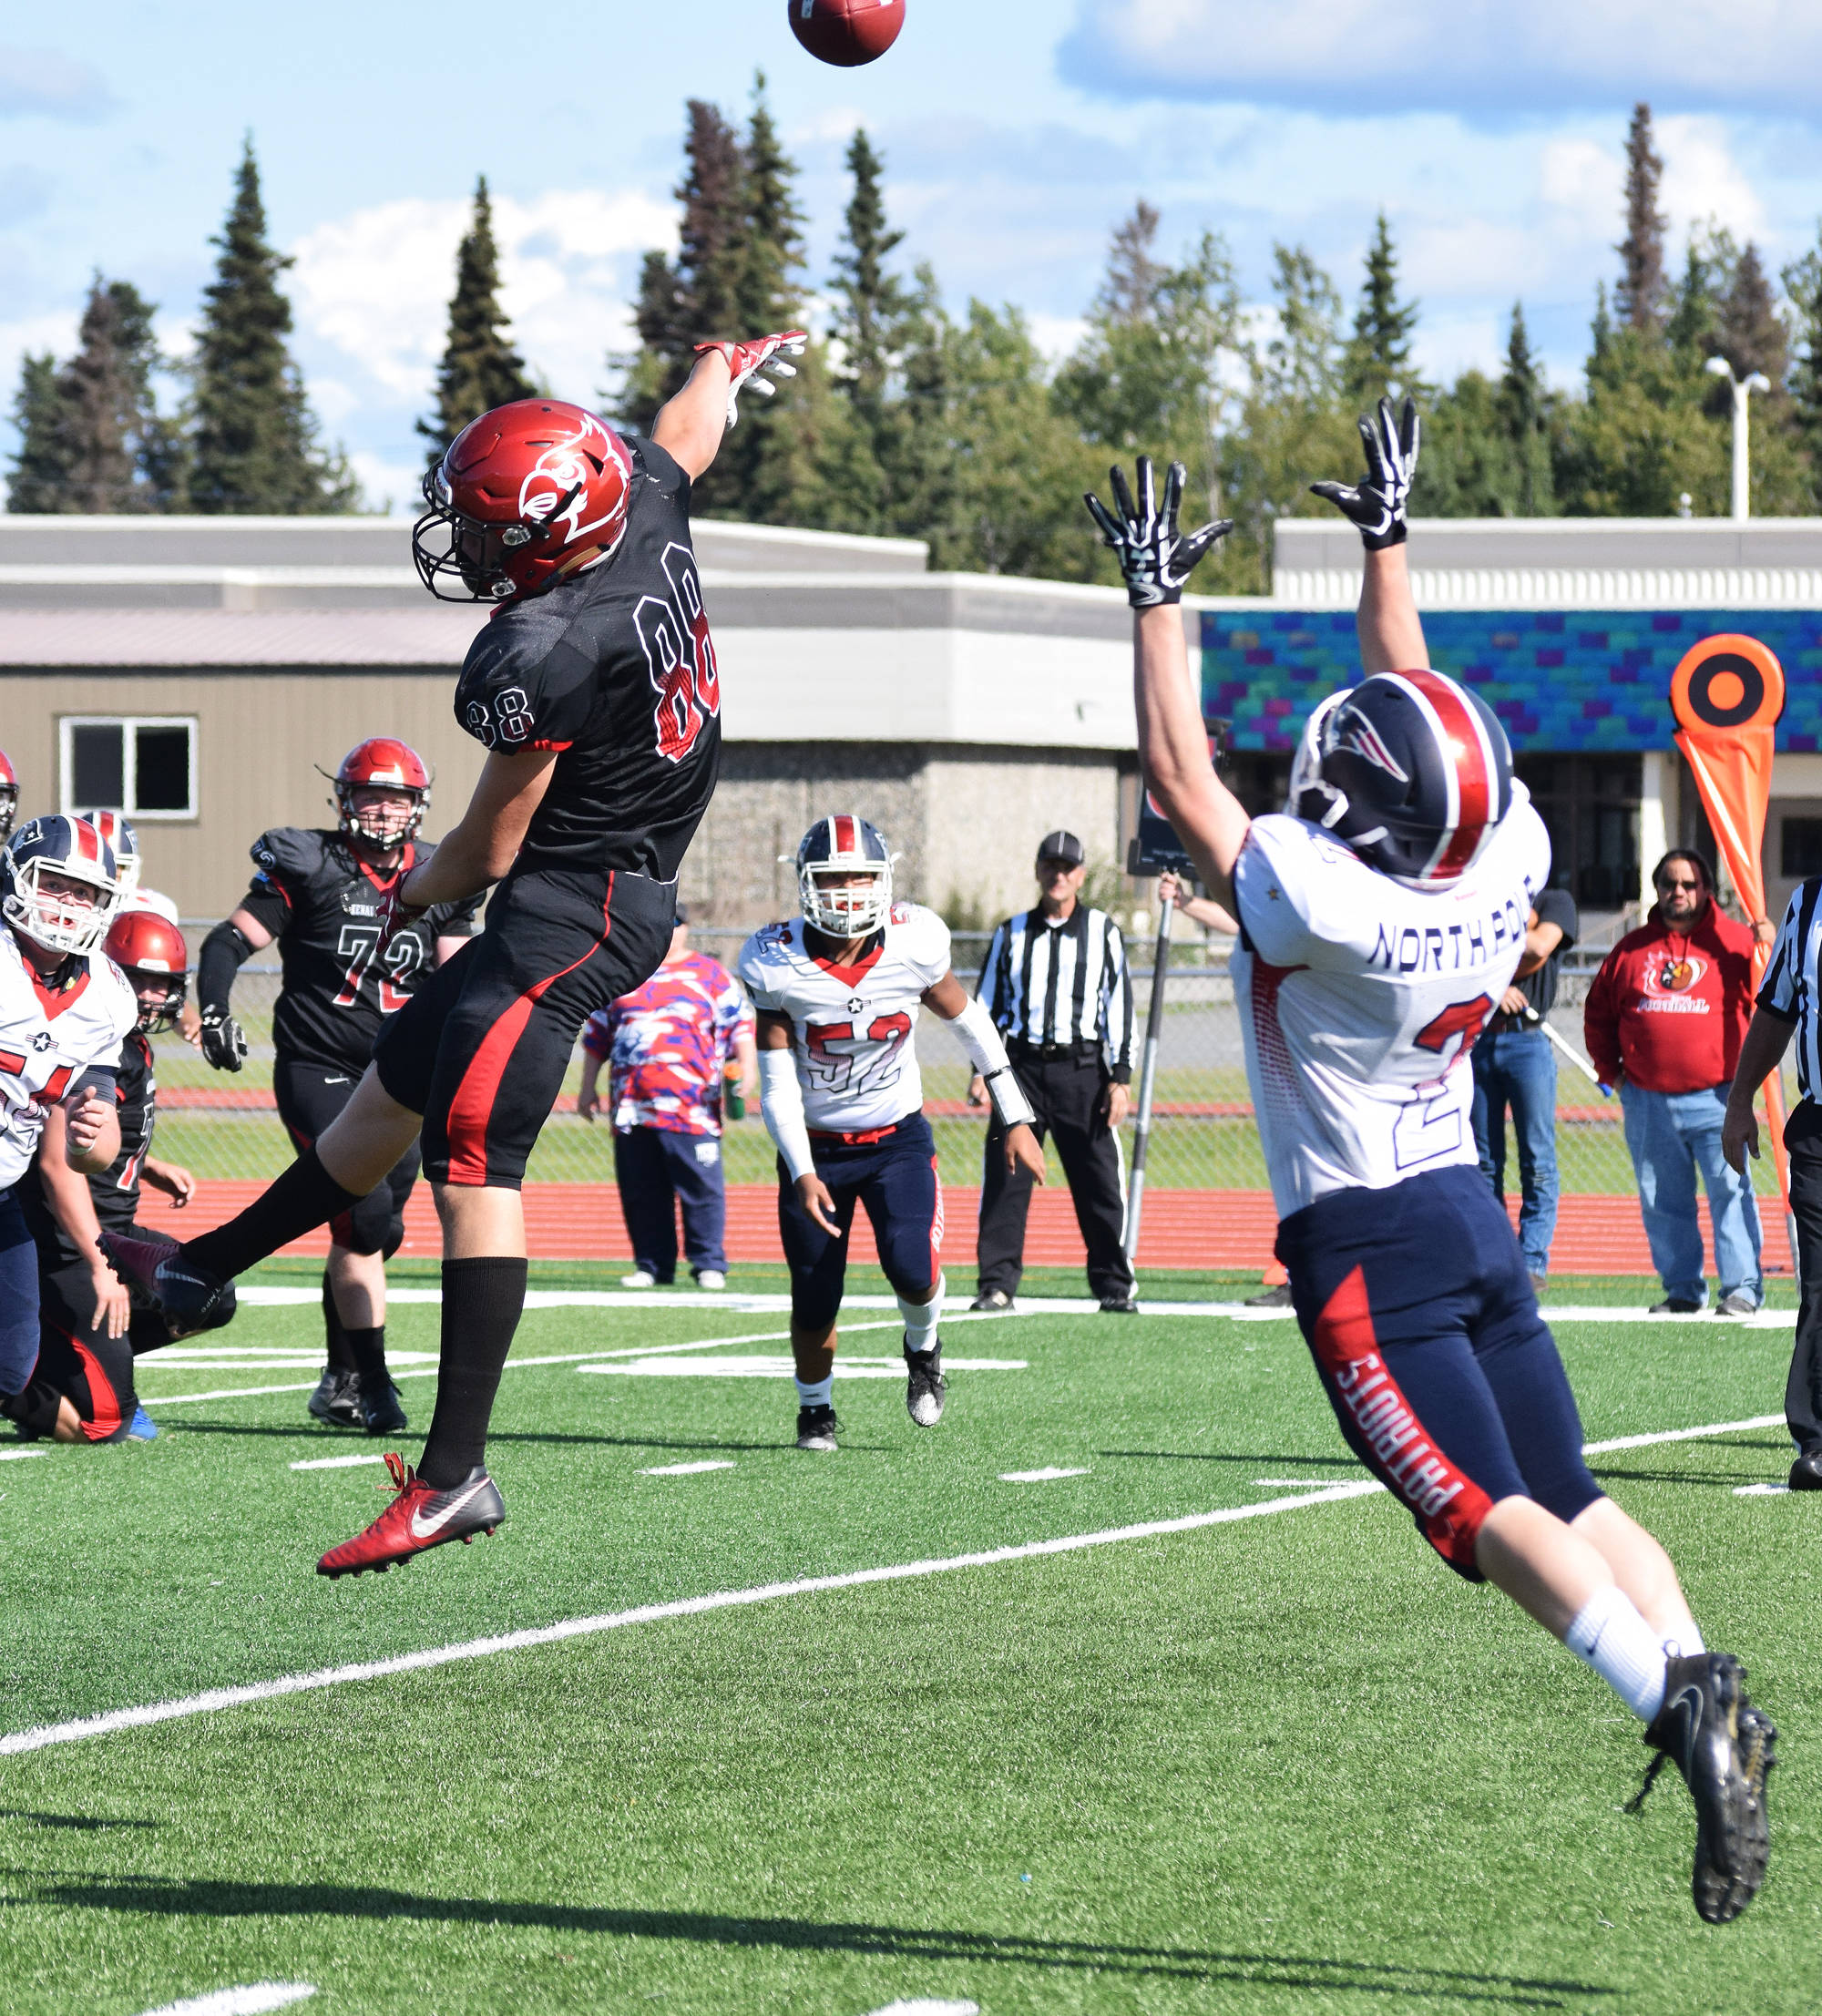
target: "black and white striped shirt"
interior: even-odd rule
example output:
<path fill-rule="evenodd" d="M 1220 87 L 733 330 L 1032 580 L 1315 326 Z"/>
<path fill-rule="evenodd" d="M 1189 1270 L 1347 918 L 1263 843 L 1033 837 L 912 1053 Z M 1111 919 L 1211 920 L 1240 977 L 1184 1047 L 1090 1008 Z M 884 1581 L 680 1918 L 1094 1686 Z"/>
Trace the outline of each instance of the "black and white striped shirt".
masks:
<path fill-rule="evenodd" d="M 1818 978 L 1822 977 L 1822 876 L 1801 883 L 1789 900 L 1757 998 L 1757 1006 L 1787 1021 L 1796 1021 L 1799 1095 L 1814 1100 L 1822 1096 L 1822 1049 L 1818 1049 Z"/>
<path fill-rule="evenodd" d="M 1114 1081 L 1130 1081 L 1134 1025 L 1132 986 L 1121 934 L 1110 915 L 1078 903 L 1067 921 L 1050 921 L 1037 908 L 1013 916 L 998 926 L 989 944 L 977 991 L 1009 1043 L 1101 1049 Z"/>

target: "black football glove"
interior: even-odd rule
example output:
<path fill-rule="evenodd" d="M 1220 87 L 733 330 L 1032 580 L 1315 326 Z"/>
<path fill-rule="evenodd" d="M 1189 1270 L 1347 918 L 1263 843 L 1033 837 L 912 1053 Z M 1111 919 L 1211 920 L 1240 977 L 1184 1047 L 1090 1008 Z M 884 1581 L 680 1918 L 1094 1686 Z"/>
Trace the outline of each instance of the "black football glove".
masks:
<path fill-rule="evenodd" d="M 1357 424 L 1366 455 L 1367 476 L 1362 484 L 1349 486 L 1329 480 L 1310 485 L 1312 492 L 1332 502 L 1356 525 L 1367 550 L 1377 550 L 1407 540 L 1407 508 L 1419 452 L 1420 423 L 1413 400 L 1407 396 L 1396 424 L 1390 399 L 1381 397 L 1374 418 L 1361 417 Z"/>
<path fill-rule="evenodd" d="M 204 1008 L 200 1017 L 200 1047 L 206 1061 L 216 1069 L 239 1072 L 250 1048 L 240 1024 L 230 1016 L 216 1008 Z"/>
<path fill-rule="evenodd" d="M 1130 604 L 1136 609 L 1179 602 L 1191 570 L 1233 527 L 1233 520 L 1213 521 L 1187 535 L 1180 533 L 1177 519 L 1187 470 L 1180 461 L 1169 466 L 1162 513 L 1157 505 L 1152 460 L 1142 455 L 1136 462 L 1140 497 L 1136 507 L 1122 468 L 1116 466 L 1110 471 L 1118 518 L 1090 492 L 1083 498 L 1105 544 L 1113 550 L 1128 588 Z"/>

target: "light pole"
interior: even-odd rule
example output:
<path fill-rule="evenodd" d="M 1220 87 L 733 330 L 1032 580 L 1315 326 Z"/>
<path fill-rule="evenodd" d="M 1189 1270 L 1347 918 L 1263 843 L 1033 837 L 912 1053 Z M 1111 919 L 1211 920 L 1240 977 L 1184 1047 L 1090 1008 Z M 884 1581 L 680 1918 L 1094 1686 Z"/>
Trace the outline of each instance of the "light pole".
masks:
<path fill-rule="evenodd" d="M 1732 517 L 1743 521 L 1750 517 L 1748 431 L 1748 400 L 1752 392 L 1767 393 L 1771 390 L 1769 380 L 1761 373 L 1752 372 L 1743 381 L 1735 374 L 1730 361 L 1722 355 L 1709 358 L 1704 367 L 1708 374 L 1729 380 L 1733 395 L 1732 475 Z"/>

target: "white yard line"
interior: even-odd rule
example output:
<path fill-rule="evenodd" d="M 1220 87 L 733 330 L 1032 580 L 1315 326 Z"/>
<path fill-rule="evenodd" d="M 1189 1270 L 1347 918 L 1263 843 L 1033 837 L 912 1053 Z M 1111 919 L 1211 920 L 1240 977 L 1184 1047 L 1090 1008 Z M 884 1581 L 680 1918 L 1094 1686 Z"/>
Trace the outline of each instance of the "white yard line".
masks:
<path fill-rule="evenodd" d="M 752 1587 L 561 1622 L 554 1624 L 202 1693 L 0 1735 L 0 1755 L 20 1755 L 338 1685 L 406 1673 L 597 1635 L 629 1626 L 763 1604 L 782 1599 L 915 1579 L 1234 1523 L 1384 1492 L 1377 1479 L 1341 1481 L 1258 1503 L 948 1557 Z M 1782 1415 L 1663 1431 L 1584 1445 L 1584 1454 L 1673 1443 L 1783 1424 Z"/>
<path fill-rule="evenodd" d="M 0 1461 L 17 1460 L 44 1456 L 49 1452 L 46 1449 L 38 1448 L 15 1448 L 0 1449 Z"/>
<path fill-rule="evenodd" d="M 1066 1468 L 1048 1467 L 1037 1469 L 999 1474 L 999 1481 L 1020 1483 L 1034 1483 L 1049 1481 L 1091 1474 L 1088 1468 Z"/>
<path fill-rule="evenodd" d="M 693 1475 L 728 1469 L 736 1467 L 733 1461 L 727 1459 L 711 1459 L 683 1462 L 644 1469 L 640 1474 L 656 1477 L 673 1477 Z"/>
<path fill-rule="evenodd" d="M 932 1576 L 1247 1520 L 1377 1492 L 1384 1488 L 1370 1479 L 1333 1485 L 1321 1492 L 948 1557 L 762 1585 L 561 1622 L 554 1624 L 189 1695 L 0 1735 L 0 1755 L 14 1755 L 351 1683 L 386 1677 L 589 1637 L 625 1627 L 766 1603 L 788 1598 Z"/>
<path fill-rule="evenodd" d="M 289 1469 L 294 1471 L 329 1470 L 367 1466 L 384 1463 L 384 1451 L 357 1454 L 290 1462 Z"/>
<path fill-rule="evenodd" d="M 262 1982 L 223 1989 L 164 2005 L 146 2012 L 146 2016 L 261 2016 L 306 2000 L 318 1992 L 313 1984 Z"/>

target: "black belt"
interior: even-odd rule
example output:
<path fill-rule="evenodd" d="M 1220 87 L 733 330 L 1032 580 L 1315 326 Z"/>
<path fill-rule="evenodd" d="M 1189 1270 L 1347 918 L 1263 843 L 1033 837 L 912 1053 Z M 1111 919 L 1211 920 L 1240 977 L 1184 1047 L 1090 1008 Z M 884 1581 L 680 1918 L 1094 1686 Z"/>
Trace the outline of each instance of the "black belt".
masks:
<path fill-rule="evenodd" d="M 1025 1039 L 1015 1039 L 1008 1043 L 1008 1055 L 1016 1059 L 1033 1060 L 1053 1060 L 1059 1058 L 1070 1058 L 1081 1062 L 1100 1057 L 1101 1045 L 1092 1042 L 1034 1042 Z"/>

